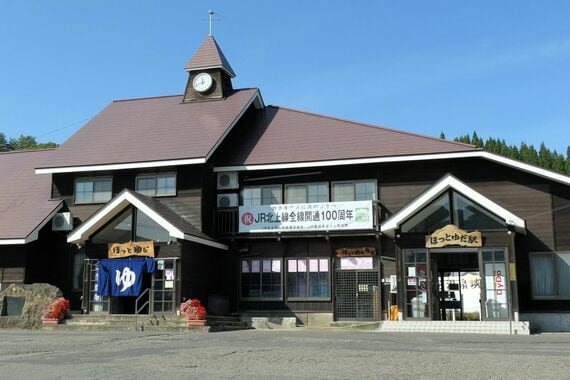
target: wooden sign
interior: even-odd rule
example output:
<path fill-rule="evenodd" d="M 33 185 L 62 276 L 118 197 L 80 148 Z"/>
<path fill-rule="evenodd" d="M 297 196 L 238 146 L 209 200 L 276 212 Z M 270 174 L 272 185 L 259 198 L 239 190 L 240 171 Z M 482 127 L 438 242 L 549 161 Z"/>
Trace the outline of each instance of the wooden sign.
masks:
<path fill-rule="evenodd" d="M 482 247 L 482 237 L 481 232 L 477 231 L 468 233 L 454 225 L 447 225 L 431 234 L 431 235 L 426 236 L 426 248 L 439 248 L 449 246 L 474 247 Z"/>
<path fill-rule="evenodd" d="M 336 250 L 336 256 L 339 257 L 345 257 L 366 256 L 375 256 L 376 252 L 375 248 L 371 247 L 361 247 L 359 248 L 341 248 Z"/>
<path fill-rule="evenodd" d="M 154 241 L 147 241 L 143 242 L 130 242 L 122 244 L 116 243 L 108 243 L 108 256 L 110 259 L 130 257 L 134 256 L 147 257 L 154 257 Z"/>

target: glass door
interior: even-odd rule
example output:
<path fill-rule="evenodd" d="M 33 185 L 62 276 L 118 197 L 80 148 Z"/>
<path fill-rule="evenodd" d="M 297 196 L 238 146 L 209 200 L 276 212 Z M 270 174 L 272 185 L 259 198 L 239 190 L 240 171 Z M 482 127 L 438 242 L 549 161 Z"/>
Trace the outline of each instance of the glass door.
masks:
<path fill-rule="evenodd" d="M 176 296 L 177 272 L 177 258 L 164 258 L 162 259 L 156 259 L 156 269 L 153 275 L 152 288 L 152 311 L 156 312 L 173 313 L 178 305 L 175 304 Z"/>
<path fill-rule="evenodd" d="M 405 314 L 406 318 L 423 319 L 429 318 L 430 314 L 430 294 L 429 284 L 430 280 L 428 276 L 428 255 L 426 249 L 408 249 L 403 251 L 404 279 Z"/>
<path fill-rule="evenodd" d="M 483 314 L 486 320 L 504 320 L 508 319 L 510 314 L 509 301 L 507 268 L 505 260 L 505 248 L 495 248 L 493 249 L 482 249 L 482 256 L 483 270 L 484 282 L 483 280 L 484 292 Z"/>

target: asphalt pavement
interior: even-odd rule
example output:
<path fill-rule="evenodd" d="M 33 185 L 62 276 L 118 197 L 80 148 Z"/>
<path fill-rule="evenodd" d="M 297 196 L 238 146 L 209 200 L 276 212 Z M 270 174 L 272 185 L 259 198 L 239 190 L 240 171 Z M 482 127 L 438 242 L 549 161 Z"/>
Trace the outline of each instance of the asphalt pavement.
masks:
<path fill-rule="evenodd" d="M 548 334 L 527 336 L 387 333 L 336 329 L 314 329 L 299 328 L 290 330 L 255 330 L 215 333 L 186 332 L 182 333 L 60 331 L 0 330 L 0 379 L 6 379 L 291 379 L 548 379 L 570 379 L 570 334 Z"/>

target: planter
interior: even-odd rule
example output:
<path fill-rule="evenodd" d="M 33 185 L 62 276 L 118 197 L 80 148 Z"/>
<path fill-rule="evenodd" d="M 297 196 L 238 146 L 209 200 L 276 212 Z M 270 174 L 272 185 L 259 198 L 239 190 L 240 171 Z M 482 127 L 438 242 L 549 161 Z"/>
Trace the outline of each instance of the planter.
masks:
<path fill-rule="evenodd" d="M 206 324 L 206 320 L 187 320 L 187 325 L 190 326 L 205 326 Z"/>
<path fill-rule="evenodd" d="M 55 325 L 60 323 L 61 321 L 61 319 L 59 318 L 42 318 L 42 325 Z"/>

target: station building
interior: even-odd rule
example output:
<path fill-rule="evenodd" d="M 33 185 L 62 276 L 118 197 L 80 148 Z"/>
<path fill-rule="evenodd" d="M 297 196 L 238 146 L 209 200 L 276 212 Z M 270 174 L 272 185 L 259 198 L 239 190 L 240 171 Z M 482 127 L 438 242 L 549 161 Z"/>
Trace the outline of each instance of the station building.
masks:
<path fill-rule="evenodd" d="M 277 106 L 266 105 L 258 88 L 233 89 L 235 73 L 213 36 L 208 36 L 184 68 L 190 75 L 181 95 L 113 101 L 56 150 L 0 154 L 0 287 L 14 283 L 49 282 L 61 288 L 77 310 L 99 314 L 174 313 L 182 300 L 196 297 L 220 312 L 256 316 L 295 316 L 302 325 L 326 324 L 337 321 L 402 320 L 527 320 L 540 329 L 570 331 L 570 177 L 460 143 Z M 150 271 L 132 269 L 144 258 L 155 261 Z M 136 283 L 137 292 L 121 293 L 125 289 Z"/>

